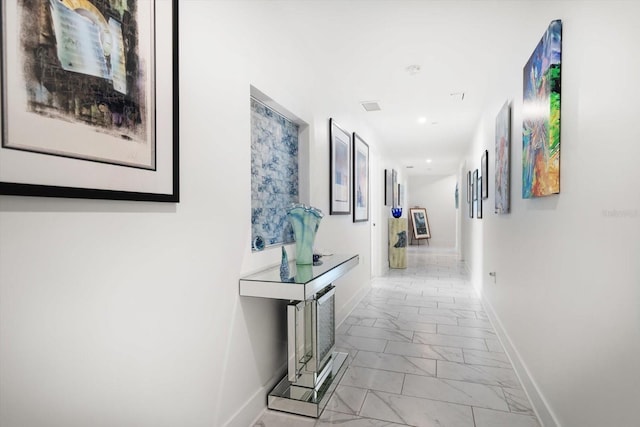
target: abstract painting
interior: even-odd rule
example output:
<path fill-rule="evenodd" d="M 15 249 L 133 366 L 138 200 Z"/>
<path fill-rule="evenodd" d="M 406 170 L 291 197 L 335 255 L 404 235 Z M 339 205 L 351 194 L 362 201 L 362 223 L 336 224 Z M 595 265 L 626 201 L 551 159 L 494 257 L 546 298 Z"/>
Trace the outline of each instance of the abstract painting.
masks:
<path fill-rule="evenodd" d="M 369 146 L 359 135 L 353 132 L 353 144 L 354 160 L 353 165 L 354 187 L 353 186 L 354 201 L 353 222 L 367 221 L 369 217 Z"/>
<path fill-rule="evenodd" d="M 510 207 L 510 150 L 511 118 L 509 101 L 507 101 L 500 110 L 496 119 L 495 136 L 495 214 L 501 214 L 509 213 Z"/>
<path fill-rule="evenodd" d="M 145 200 L 177 200 L 177 115 L 177 1 L 158 2 L 151 0 L 2 0 L 3 35 L 2 74 L 2 144 L 0 152 L 1 188 L 27 195 Z M 7 183 L 24 186 L 19 188 Z"/>
<path fill-rule="evenodd" d="M 350 186 L 351 138 L 350 134 L 344 130 L 331 118 L 330 125 L 330 214 L 350 214 L 351 210 L 350 195 Z"/>
<path fill-rule="evenodd" d="M 250 101 L 251 117 L 251 208 L 252 249 L 256 251 L 266 247 L 294 241 L 293 230 L 287 219 L 287 210 L 291 204 L 299 202 L 298 143 L 299 126 L 286 117 L 252 97 Z"/>
<path fill-rule="evenodd" d="M 522 197 L 528 198 L 545 196 L 560 193 L 560 105 L 561 83 L 561 50 L 562 24 L 561 20 L 553 20 L 523 69 L 523 151 L 522 155 L 523 167 L 523 176 Z"/>

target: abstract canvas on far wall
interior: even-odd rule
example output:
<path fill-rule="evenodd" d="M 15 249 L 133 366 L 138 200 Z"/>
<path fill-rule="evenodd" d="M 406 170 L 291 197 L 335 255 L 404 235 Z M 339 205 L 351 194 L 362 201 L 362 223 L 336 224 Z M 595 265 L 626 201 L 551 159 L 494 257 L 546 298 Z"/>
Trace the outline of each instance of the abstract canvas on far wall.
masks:
<path fill-rule="evenodd" d="M 553 20 L 523 69 L 523 176 L 522 197 L 528 198 L 545 196 L 560 193 L 560 105 L 561 83 L 561 50 L 562 20 Z"/>
<path fill-rule="evenodd" d="M 510 106 L 508 100 L 498 114 L 496 119 L 495 138 L 495 214 L 502 214 L 509 213 L 510 207 L 510 136 L 511 132 L 510 119 Z"/>

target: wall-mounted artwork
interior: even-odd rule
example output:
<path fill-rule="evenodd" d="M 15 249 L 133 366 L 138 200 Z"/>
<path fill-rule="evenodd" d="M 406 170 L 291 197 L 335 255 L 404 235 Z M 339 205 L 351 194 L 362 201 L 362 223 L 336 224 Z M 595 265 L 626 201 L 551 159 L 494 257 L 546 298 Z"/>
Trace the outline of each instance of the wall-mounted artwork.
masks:
<path fill-rule="evenodd" d="M 344 130 L 331 118 L 330 121 L 330 215 L 351 213 L 350 191 L 351 187 L 350 175 L 351 153 L 351 137 L 349 133 Z"/>
<path fill-rule="evenodd" d="M 522 197 L 528 198 L 545 196 L 560 193 L 560 105 L 561 83 L 561 48 L 562 26 L 561 20 L 553 20 L 523 69 L 523 174 Z"/>
<path fill-rule="evenodd" d="M 510 207 L 510 154 L 511 116 L 511 110 L 508 100 L 500 110 L 496 119 L 495 136 L 495 214 L 502 214 L 509 213 Z"/>
<path fill-rule="evenodd" d="M 484 200 L 488 198 L 488 150 L 485 150 L 482 155 L 481 160 L 481 177 L 483 178 L 482 182 L 481 191 L 481 198 Z"/>
<path fill-rule="evenodd" d="M 472 182 L 472 196 L 473 202 L 472 213 L 471 217 L 473 217 L 473 211 L 477 212 L 478 199 L 479 191 L 478 182 L 479 184 L 479 174 L 478 169 L 475 169 L 473 173 Z"/>
<path fill-rule="evenodd" d="M 399 206 L 398 200 L 399 196 L 398 185 L 398 180 L 397 171 L 393 168 L 392 173 L 392 207 L 396 207 Z"/>
<path fill-rule="evenodd" d="M 480 193 L 479 194 L 476 201 L 476 218 L 478 219 L 482 219 L 483 215 L 482 204 L 483 204 L 483 200 Z M 482 192 L 483 178 L 483 177 L 479 175 L 476 186 L 479 190 L 477 190 L 481 193 Z"/>
<path fill-rule="evenodd" d="M 384 181 L 385 185 L 384 190 L 384 195 L 385 199 L 384 202 L 385 206 L 392 206 L 392 197 L 393 193 L 392 184 L 392 170 L 390 169 L 385 169 L 384 174 L 385 172 Z"/>
<path fill-rule="evenodd" d="M 353 135 L 353 175 L 354 186 L 353 191 L 354 197 L 353 222 L 368 221 L 369 217 L 369 147 L 363 139 L 354 132 Z"/>
<path fill-rule="evenodd" d="M 252 248 L 255 252 L 270 246 L 294 242 L 293 229 L 287 219 L 287 210 L 291 204 L 299 202 L 298 142 L 299 126 L 291 120 L 251 96 L 250 100 L 251 122 L 251 212 Z"/>
<path fill-rule="evenodd" d="M 474 205 L 473 194 L 474 188 L 472 178 L 472 172 L 468 170 L 467 177 L 467 200 L 469 212 L 469 218 L 473 218 L 474 216 Z"/>
<path fill-rule="evenodd" d="M 177 1 L 131 0 L 127 1 L 51 0 L 14 1 L 2 0 L 1 5 L 2 27 L 2 144 L 0 148 L 0 194 L 135 200 L 178 201 L 178 110 Z"/>

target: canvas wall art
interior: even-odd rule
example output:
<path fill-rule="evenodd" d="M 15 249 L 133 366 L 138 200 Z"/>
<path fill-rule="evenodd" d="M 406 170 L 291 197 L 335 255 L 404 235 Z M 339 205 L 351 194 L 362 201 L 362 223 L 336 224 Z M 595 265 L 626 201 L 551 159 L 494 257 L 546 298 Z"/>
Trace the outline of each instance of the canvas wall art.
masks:
<path fill-rule="evenodd" d="M 0 152 L 0 190 L 5 194 L 177 201 L 178 130 L 177 57 L 177 0 L 160 2 L 152 0 L 2 0 L 2 144 Z"/>
<path fill-rule="evenodd" d="M 560 105 L 561 83 L 561 54 L 562 20 L 553 20 L 523 69 L 523 148 L 522 197 L 528 198 L 545 196 L 560 193 Z"/>
<path fill-rule="evenodd" d="M 251 119 L 251 210 L 252 250 L 261 250 L 265 247 L 294 242 L 293 231 L 286 214 L 290 204 L 299 202 L 298 142 L 299 126 L 286 117 L 252 97 L 250 101 Z"/>
<path fill-rule="evenodd" d="M 367 221 L 369 217 L 369 146 L 359 135 L 354 132 L 353 135 L 353 169 L 354 185 L 353 189 L 354 199 L 353 222 Z"/>
<path fill-rule="evenodd" d="M 350 214 L 351 210 L 350 194 L 351 190 L 350 163 L 351 165 L 351 135 L 343 129 L 331 118 L 329 122 L 330 124 L 330 214 Z"/>
<path fill-rule="evenodd" d="M 508 100 L 500 110 L 496 119 L 495 138 L 495 214 L 501 214 L 509 213 L 510 207 L 510 158 L 511 112 Z"/>

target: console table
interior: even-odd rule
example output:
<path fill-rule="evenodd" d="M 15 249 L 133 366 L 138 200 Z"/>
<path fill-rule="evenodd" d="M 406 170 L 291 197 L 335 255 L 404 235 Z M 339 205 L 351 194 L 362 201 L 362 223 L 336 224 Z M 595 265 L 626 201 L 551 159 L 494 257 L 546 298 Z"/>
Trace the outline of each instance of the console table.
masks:
<path fill-rule="evenodd" d="M 323 257 L 313 265 L 300 265 L 290 262 L 288 277 L 282 277 L 280 266 L 276 266 L 240 279 L 240 296 L 246 296 L 288 300 L 287 311 L 288 373 L 268 395 L 268 408 L 318 418 L 322 412 L 346 369 L 347 353 L 334 352 L 335 344 L 335 287 L 332 283 L 354 267 L 359 263 L 359 255 L 332 255 Z"/>

